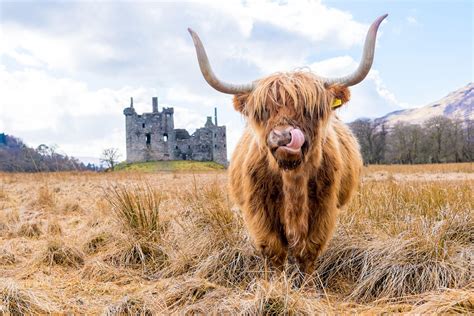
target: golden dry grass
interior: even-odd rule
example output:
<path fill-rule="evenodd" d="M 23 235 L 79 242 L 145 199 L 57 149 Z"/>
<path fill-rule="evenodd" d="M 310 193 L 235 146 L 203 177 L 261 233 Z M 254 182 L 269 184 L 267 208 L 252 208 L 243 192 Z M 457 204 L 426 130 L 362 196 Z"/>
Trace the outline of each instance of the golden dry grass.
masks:
<path fill-rule="evenodd" d="M 337 231 L 327 251 L 317 261 L 317 270 L 310 283 L 297 288 L 298 272 L 292 263 L 287 263 L 283 273 L 277 272 L 255 252 L 244 227 L 239 210 L 232 207 L 226 192 L 226 172 L 198 173 L 138 173 L 130 172 L 110 173 L 0 174 L 0 313 L 75 313 L 116 315 L 191 314 L 268 314 L 415 313 L 474 313 L 474 182 L 472 164 L 414 166 L 371 166 L 365 169 L 360 189 L 348 208 L 341 213 Z"/>

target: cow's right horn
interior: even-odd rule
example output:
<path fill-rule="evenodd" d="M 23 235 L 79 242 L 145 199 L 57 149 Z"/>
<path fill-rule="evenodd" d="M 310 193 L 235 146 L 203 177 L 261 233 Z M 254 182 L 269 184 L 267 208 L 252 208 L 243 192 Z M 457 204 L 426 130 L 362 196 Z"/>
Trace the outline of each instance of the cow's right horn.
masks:
<path fill-rule="evenodd" d="M 233 84 L 224 82 L 218 79 L 214 73 L 211 67 L 206 53 L 203 45 L 199 37 L 192 29 L 188 28 L 188 30 L 192 37 L 196 51 L 199 64 L 202 73 L 205 79 L 211 87 L 223 93 L 230 94 L 238 94 L 252 91 L 256 85 L 254 83 L 246 84 Z"/>

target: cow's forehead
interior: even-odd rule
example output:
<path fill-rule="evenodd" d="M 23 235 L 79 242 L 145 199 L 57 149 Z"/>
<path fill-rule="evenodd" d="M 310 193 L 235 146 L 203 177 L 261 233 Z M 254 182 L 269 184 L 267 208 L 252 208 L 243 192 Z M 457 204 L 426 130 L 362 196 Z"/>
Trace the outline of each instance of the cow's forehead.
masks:
<path fill-rule="evenodd" d="M 331 98 L 330 93 L 326 89 L 323 82 L 316 76 L 310 72 L 298 71 L 300 72 L 277 73 L 262 79 L 258 83 L 256 87 L 249 96 L 247 104 L 252 108 L 250 109 L 256 113 L 267 110 L 278 110 L 283 107 L 292 108 L 298 112 L 305 110 L 312 113 L 321 110 L 319 107 L 326 107 Z"/>

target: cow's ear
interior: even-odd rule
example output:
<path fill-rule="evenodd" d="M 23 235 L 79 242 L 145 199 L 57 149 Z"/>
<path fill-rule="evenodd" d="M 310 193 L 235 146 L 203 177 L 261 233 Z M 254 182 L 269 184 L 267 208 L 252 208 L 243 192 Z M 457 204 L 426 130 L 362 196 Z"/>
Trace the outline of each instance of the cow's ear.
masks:
<path fill-rule="evenodd" d="M 248 97 L 248 94 L 246 93 L 244 94 L 240 94 L 234 95 L 233 102 L 234 107 L 236 111 L 243 113 L 244 113 L 245 105 L 247 101 Z"/>
<path fill-rule="evenodd" d="M 347 86 L 339 85 L 333 85 L 328 88 L 333 97 L 333 100 L 331 105 L 332 109 L 336 109 L 346 103 L 350 100 L 350 91 Z"/>

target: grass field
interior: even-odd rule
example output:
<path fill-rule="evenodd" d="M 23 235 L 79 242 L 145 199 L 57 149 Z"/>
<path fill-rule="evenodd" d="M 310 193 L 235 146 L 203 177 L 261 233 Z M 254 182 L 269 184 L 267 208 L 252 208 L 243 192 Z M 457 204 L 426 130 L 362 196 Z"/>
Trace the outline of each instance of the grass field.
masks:
<path fill-rule="evenodd" d="M 188 161 L 152 161 L 154 162 L 132 163 L 126 163 L 124 162 L 117 165 L 115 169 L 117 171 L 129 171 L 148 172 L 171 171 L 204 171 L 223 170 L 224 166 L 214 162 Z"/>
<path fill-rule="evenodd" d="M 297 270 L 289 263 L 283 273 L 277 272 L 255 252 L 247 235 L 238 209 L 233 208 L 226 192 L 227 171 L 199 172 L 144 172 L 129 171 L 110 173 L 0 174 L 0 312 L 15 314 L 52 312 L 121 315 L 188 313 L 240 314 L 389 313 L 474 313 L 474 164 L 413 166 L 370 166 L 366 168 L 359 191 L 347 209 L 341 212 L 337 231 L 328 249 L 318 260 L 313 285 L 294 286 Z"/>

